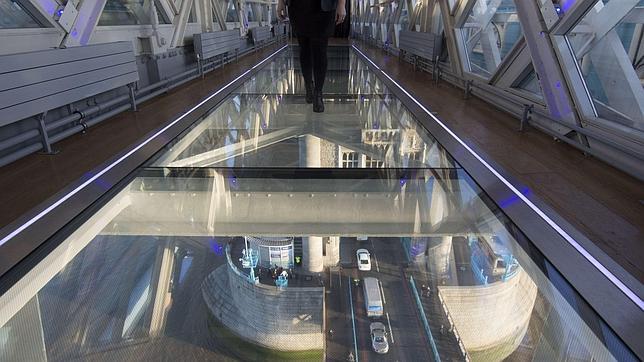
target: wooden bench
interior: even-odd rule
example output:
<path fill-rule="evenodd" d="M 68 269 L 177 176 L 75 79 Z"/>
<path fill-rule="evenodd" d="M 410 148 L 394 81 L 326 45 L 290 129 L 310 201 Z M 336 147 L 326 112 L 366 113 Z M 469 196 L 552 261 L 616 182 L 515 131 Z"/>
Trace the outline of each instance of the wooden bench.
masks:
<path fill-rule="evenodd" d="M 139 79 L 132 42 L 116 42 L 61 49 L 53 49 L 0 56 L 0 126 L 4 126 L 39 114 L 39 125 L 43 146 L 46 152 L 53 153 L 45 127 L 45 119 L 47 112 L 104 92 L 127 85 L 129 89 L 132 109 L 136 111 L 136 103 L 134 97 L 134 85 Z"/>
<path fill-rule="evenodd" d="M 254 46 L 261 46 L 268 42 L 272 38 L 271 30 L 270 26 L 262 26 L 260 27 L 256 27 L 249 29 L 251 36 L 252 41 Z"/>
<path fill-rule="evenodd" d="M 400 31 L 399 36 L 399 48 L 401 52 L 401 57 L 404 58 L 405 54 L 411 55 L 415 70 L 416 68 L 420 57 L 432 63 L 433 68 L 432 73 L 435 77 L 438 67 L 438 57 L 440 56 L 442 36 L 430 33 L 410 31 Z"/>
<path fill-rule="evenodd" d="M 241 40 L 239 30 L 235 29 L 231 30 L 194 34 L 193 39 L 195 52 L 197 56 L 199 71 L 203 78 L 204 72 L 203 66 L 206 60 L 220 55 L 222 67 L 225 61 L 224 56 L 234 54 L 237 58 Z"/>

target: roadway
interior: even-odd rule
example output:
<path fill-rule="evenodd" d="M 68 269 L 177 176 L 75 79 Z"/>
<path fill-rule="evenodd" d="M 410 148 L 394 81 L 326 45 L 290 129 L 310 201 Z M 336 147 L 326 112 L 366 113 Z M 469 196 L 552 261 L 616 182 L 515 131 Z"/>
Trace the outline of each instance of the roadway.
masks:
<path fill-rule="evenodd" d="M 330 273 L 329 279 L 331 283 L 327 297 L 327 329 L 333 329 L 333 334 L 327 334 L 327 361 L 346 361 L 349 351 L 357 351 L 356 361 L 433 361 L 432 353 L 419 316 L 414 298 L 403 266 L 405 259 L 399 238 L 371 238 L 366 241 L 358 241 L 354 238 L 341 238 L 341 268 Z M 355 278 L 361 279 L 369 276 L 377 278 L 381 285 L 385 315 L 380 318 L 370 318 L 366 316 L 362 284 L 355 286 L 350 282 Z M 377 354 L 371 347 L 369 324 L 375 321 L 380 321 L 388 328 L 389 352 L 384 355 Z M 372 270 L 368 272 L 358 271 L 355 259 L 355 251 L 361 247 L 370 250 L 372 261 Z"/>

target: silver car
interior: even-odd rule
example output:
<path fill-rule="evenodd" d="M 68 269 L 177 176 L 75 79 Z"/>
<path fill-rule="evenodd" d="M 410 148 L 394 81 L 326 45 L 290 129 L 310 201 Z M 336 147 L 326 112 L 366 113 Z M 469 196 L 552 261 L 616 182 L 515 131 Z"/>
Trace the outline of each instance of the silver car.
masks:
<path fill-rule="evenodd" d="M 388 352 L 389 348 L 388 340 L 387 339 L 385 325 L 380 322 L 374 322 L 370 324 L 370 330 L 372 345 L 373 350 L 380 354 L 385 354 Z"/>

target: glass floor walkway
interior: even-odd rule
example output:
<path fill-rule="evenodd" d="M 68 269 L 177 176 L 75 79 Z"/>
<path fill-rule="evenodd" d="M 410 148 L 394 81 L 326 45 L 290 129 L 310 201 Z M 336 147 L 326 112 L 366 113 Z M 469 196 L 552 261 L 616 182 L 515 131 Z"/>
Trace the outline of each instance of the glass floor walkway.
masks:
<path fill-rule="evenodd" d="M 282 48 L 221 92 L 154 136 L 153 142 L 167 143 L 160 151 L 141 155 L 150 143 L 120 158 L 119 162 L 144 162 L 134 172 L 108 178 L 121 164 L 88 178 L 73 198 L 86 191 L 102 195 L 15 267 L 4 277 L 0 308 L 0 361 L 132 360 L 330 361 L 499 361 L 638 360 L 628 342 L 609 321 L 611 317 L 591 305 L 569 281 L 570 269 L 594 278 L 597 290 L 617 290 L 615 300 L 629 300 L 526 202 L 527 190 L 514 191 L 497 178 L 482 177 L 489 171 L 445 130 L 437 127 L 432 117 L 353 47 L 330 47 L 326 113 L 316 114 L 305 101 L 296 48 Z M 43 216 L 12 236 L 19 237 L 48 219 Z M 569 262 L 554 262 L 557 255 Z"/>

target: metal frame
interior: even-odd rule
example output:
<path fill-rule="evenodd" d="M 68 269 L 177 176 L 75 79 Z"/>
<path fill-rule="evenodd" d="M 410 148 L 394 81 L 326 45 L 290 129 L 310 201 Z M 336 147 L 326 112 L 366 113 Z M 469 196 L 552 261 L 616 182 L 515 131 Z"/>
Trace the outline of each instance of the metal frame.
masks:
<path fill-rule="evenodd" d="M 216 24 L 223 30 L 239 27 L 241 35 L 245 35 L 247 27 L 270 24 L 277 0 L 184 0 L 178 7 L 175 0 L 164 0 L 146 1 L 146 11 L 155 12 L 164 18 L 170 20 L 170 24 L 154 24 L 158 16 L 152 15 L 152 24 L 138 25 L 104 26 L 98 27 L 98 22 L 107 0 L 87 1 L 70 1 L 69 4 L 78 6 L 78 11 L 68 32 L 59 24 L 57 11 L 62 10 L 64 6 L 55 0 L 17 0 L 17 2 L 45 27 L 29 29 L 0 29 L 0 54 L 8 54 L 52 48 L 84 45 L 93 43 L 120 40 L 127 40 L 136 42 L 138 38 L 143 38 L 153 36 L 157 37 L 157 43 L 153 50 L 155 54 L 164 52 L 171 48 L 180 47 L 189 43 L 193 33 L 213 31 Z M 234 2 L 240 19 L 240 23 L 226 23 L 226 9 L 230 2 Z M 246 4 L 252 8 L 259 20 L 250 23 L 244 21 Z M 188 23 L 193 6 L 196 11 L 196 23 Z M 194 27 L 199 26 L 199 31 Z"/>

